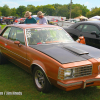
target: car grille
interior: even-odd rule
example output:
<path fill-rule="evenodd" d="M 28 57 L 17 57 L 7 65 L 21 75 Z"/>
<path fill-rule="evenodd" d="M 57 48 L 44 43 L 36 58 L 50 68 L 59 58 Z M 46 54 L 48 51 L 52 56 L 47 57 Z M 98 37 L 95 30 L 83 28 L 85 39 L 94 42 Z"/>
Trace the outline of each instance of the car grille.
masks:
<path fill-rule="evenodd" d="M 80 77 L 92 75 L 92 66 L 90 65 L 88 66 L 84 66 L 78 67 L 74 69 L 75 73 L 74 71 L 74 77 Z"/>

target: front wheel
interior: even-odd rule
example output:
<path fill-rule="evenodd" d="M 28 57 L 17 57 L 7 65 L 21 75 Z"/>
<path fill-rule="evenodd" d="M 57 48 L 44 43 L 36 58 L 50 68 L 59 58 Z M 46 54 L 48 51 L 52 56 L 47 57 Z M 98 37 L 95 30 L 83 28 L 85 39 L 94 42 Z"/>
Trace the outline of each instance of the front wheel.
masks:
<path fill-rule="evenodd" d="M 47 78 L 45 74 L 41 68 L 37 67 L 35 67 L 33 71 L 33 81 L 35 85 L 35 87 L 36 87 L 38 91 L 45 93 L 46 93 L 50 92 L 51 88 L 52 87 Z"/>

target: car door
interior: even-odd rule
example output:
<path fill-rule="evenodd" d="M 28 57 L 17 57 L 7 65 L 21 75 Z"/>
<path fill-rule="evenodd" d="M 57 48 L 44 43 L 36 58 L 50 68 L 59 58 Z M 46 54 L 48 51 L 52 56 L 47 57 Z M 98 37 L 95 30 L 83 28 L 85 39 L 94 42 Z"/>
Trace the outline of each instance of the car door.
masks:
<path fill-rule="evenodd" d="M 69 32 L 73 39 L 76 40 L 77 40 L 80 35 L 81 31 L 83 27 L 83 24 L 79 24 L 77 27 L 70 29 L 70 32 Z"/>
<path fill-rule="evenodd" d="M 0 50 L 3 55 L 7 57 L 8 57 L 7 54 L 8 54 L 8 50 L 6 49 L 7 47 L 7 41 L 9 33 L 11 29 L 11 27 L 6 27 L 1 34 L 0 39 Z M 8 48 L 9 48 L 9 47 L 8 46 Z"/>
<path fill-rule="evenodd" d="M 2 50 L 2 54 L 3 52 L 7 58 L 12 62 L 18 65 L 24 69 L 28 70 L 27 69 L 26 62 L 26 47 L 25 42 L 24 33 L 23 29 L 15 27 L 8 27 L 5 32 L 4 32 L 2 36 L 4 39 L 4 46 Z M 20 41 L 20 45 L 13 43 L 16 41 Z M 7 38 L 5 40 L 5 34 L 7 34 Z M 7 33 L 8 31 L 8 35 Z"/>
<path fill-rule="evenodd" d="M 86 41 L 86 44 L 89 45 L 99 48 L 100 48 L 99 43 L 100 45 L 100 35 L 99 37 L 100 32 L 99 28 L 97 26 L 88 24 L 85 24 L 82 29 L 81 33 L 79 34 L 81 34 L 85 37 Z"/>

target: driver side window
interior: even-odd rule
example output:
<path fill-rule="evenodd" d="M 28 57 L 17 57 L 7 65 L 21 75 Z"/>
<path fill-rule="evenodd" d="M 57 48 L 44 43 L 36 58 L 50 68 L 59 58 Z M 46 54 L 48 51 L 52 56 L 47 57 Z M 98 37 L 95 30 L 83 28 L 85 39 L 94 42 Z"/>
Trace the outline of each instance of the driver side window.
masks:
<path fill-rule="evenodd" d="M 100 32 L 98 28 L 96 26 L 92 25 L 84 25 L 83 30 L 82 28 L 82 32 L 89 32 L 90 33 L 94 31 L 98 34 L 100 34 Z"/>

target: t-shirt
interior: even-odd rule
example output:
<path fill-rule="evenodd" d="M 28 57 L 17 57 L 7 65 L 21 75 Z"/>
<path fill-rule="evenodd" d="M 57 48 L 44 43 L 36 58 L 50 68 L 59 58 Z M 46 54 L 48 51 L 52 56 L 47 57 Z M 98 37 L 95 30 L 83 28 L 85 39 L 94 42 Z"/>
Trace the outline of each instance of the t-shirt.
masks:
<path fill-rule="evenodd" d="M 41 20 L 41 17 L 39 20 L 39 24 L 47 24 L 47 20 L 44 16 Z"/>
<path fill-rule="evenodd" d="M 36 19 L 32 17 L 31 19 L 26 18 L 24 23 L 27 24 L 36 24 L 37 23 Z"/>

